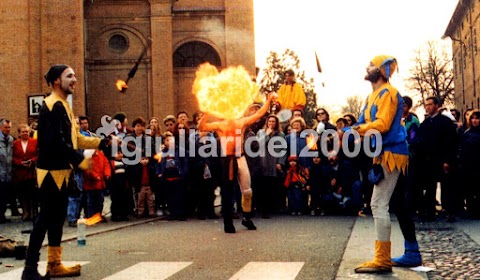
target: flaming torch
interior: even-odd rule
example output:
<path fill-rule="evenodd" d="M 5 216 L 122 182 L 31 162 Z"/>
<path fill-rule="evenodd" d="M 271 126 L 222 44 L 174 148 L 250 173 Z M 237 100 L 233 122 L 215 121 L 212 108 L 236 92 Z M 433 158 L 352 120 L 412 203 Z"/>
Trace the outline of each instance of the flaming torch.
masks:
<path fill-rule="evenodd" d="M 117 80 L 116 85 L 117 89 L 121 92 L 124 93 L 128 88 L 128 83 L 130 79 L 134 77 L 138 69 L 138 67 L 140 62 L 143 58 L 146 53 L 149 46 L 150 46 L 151 40 L 152 39 L 148 38 L 148 42 L 146 46 L 144 48 L 142 52 L 136 61 L 132 69 L 129 71 L 128 76 L 126 81 L 121 80 Z"/>

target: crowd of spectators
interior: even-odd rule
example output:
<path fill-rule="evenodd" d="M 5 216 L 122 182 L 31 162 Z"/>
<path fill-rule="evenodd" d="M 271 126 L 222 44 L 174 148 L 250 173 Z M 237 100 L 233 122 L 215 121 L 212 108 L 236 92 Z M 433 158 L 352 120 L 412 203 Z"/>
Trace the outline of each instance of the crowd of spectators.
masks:
<path fill-rule="evenodd" d="M 75 170 L 75 189 L 70 193 L 68 211 L 68 225 L 74 227 L 82 212 L 87 218 L 102 211 L 104 195 L 111 195 L 111 221 L 122 221 L 137 218 L 164 216 L 169 220 L 204 219 L 216 219 L 220 213 L 215 210 L 216 189 L 221 185 L 219 170 L 220 140 L 214 131 L 198 131 L 198 123 L 204 114 L 195 111 L 190 121 L 188 112 L 182 111 L 175 116 L 169 115 L 164 118 L 152 117 L 147 121 L 142 117 L 135 118 L 130 127 L 125 113 L 115 113 L 116 128 L 113 135 L 124 140 L 121 147 L 107 155 L 98 150 L 78 151 L 92 158 L 89 171 Z M 290 120 L 281 122 L 276 114 L 268 114 L 242 132 L 244 141 L 255 154 L 246 154 L 253 191 L 253 208 L 257 217 L 268 218 L 277 214 L 300 215 L 370 215 L 369 202 L 373 186 L 368 179 L 368 173 L 372 166 L 371 152 L 375 149 L 374 143 L 366 146 L 349 131 L 359 117 L 349 113 L 337 118 L 333 125 L 326 108 L 317 108 L 312 127 L 308 127 L 303 116 L 303 108 L 293 107 Z M 467 110 L 462 118 L 457 110 L 442 109 L 437 98 L 428 98 L 425 102 L 426 115 L 422 123 L 411 110 L 412 100 L 404 95 L 405 105 L 403 119 L 407 134 L 410 156 L 407 183 L 410 187 L 407 195 L 412 204 L 412 213 L 425 222 L 443 218 L 453 222 L 456 216 L 480 219 L 480 188 L 476 185 L 480 178 L 475 166 L 480 156 L 480 110 Z M 18 138 L 14 138 L 10 132 L 12 124 L 8 119 L 1 119 L 0 127 L 0 223 L 10 222 L 5 216 L 6 207 L 10 207 L 13 215 L 21 215 L 24 222 L 34 219 L 38 206 L 35 200 L 36 182 L 35 178 L 36 142 L 33 125 L 17 124 Z M 81 134 L 92 137 L 99 137 L 90 131 L 88 117 L 82 116 L 77 119 Z M 240 191 L 236 190 L 233 212 L 238 215 L 242 212 Z M 441 187 L 441 201 L 436 200 L 438 182 Z M 252 105 L 246 114 L 254 113 L 260 106 Z M 258 152 L 263 147 L 274 147 L 264 153 Z M 286 145 L 275 145 L 280 139 L 284 139 Z M 357 146 L 361 147 L 351 156 Z"/>

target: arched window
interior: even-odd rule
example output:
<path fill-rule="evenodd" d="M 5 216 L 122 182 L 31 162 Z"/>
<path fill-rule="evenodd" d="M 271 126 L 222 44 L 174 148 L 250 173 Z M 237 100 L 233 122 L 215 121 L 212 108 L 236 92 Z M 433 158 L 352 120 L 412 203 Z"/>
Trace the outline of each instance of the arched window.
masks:
<path fill-rule="evenodd" d="M 192 41 L 194 42 L 189 42 L 182 45 L 176 50 L 173 56 L 173 63 L 174 67 L 196 67 L 205 62 L 208 62 L 213 65 L 217 66 L 221 66 L 220 58 L 218 54 L 209 44 L 202 42 L 196 41 Z"/>
<path fill-rule="evenodd" d="M 121 53 L 126 51 L 128 48 L 128 41 L 126 37 L 122 34 L 115 34 L 109 38 L 108 45 L 110 50 L 112 51 Z"/>

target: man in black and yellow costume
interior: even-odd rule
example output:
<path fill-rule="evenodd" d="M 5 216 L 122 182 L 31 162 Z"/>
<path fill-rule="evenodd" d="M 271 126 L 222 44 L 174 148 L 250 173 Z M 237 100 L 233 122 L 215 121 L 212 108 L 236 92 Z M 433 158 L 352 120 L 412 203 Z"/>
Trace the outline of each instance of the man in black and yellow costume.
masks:
<path fill-rule="evenodd" d="M 73 93 L 77 82 L 74 70 L 69 66 L 61 64 L 52 66 L 44 76 L 48 85 L 53 87 L 52 93 L 45 98 L 39 114 L 38 127 L 38 149 L 37 178 L 39 190 L 40 212 L 35 222 L 30 238 L 24 270 L 21 279 L 47 279 L 51 277 L 67 277 L 80 275 L 81 265 L 77 265 L 70 267 L 63 266 L 61 262 L 62 247 L 60 247 L 63 231 L 63 225 L 66 218 L 68 200 L 67 187 L 72 180 L 72 169 L 77 166 L 82 169 L 87 169 L 89 165 L 88 160 L 81 154 L 76 152 L 77 149 L 85 149 L 104 148 L 108 146 L 108 140 L 101 140 L 100 138 L 86 137 L 79 133 L 79 129 L 74 119 L 74 115 L 66 100 L 68 95 Z M 48 233 L 48 262 L 46 274 L 44 278 L 38 273 L 37 266 L 39 259 L 39 253 L 47 231 Z"/>

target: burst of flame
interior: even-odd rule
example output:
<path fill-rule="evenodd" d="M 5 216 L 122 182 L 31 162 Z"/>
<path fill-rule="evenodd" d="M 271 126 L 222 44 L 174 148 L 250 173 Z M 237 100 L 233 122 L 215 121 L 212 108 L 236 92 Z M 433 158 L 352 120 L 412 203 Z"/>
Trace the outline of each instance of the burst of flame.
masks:
<path fill-rule="evenodd" d="M 152 157 L 159 162 L 161 162 L 162 158 L 162 152 L 160 152 L 156 154 Z"/>
<path fill-rule="evenodd" d="M 93 217 L 87 218 L 85 222 L 87 226 L 90 226 L 98 223 L 102 221 L 103 219 L 101 215 L 101 213 L 97 213 L 92 216 Z"/>
<path fill-rule="evenodd" d="M 250 76 L 243 66 L 231 67 L 223 70 L 219 73 L 216 67 L 207 63 L 200 65 L 196 72 L 196 78 L 193 85 L 192 90 L 198 101 L 199 107 L 201 111 L 209 113 L 223 119 L 237 119 L 241 117 L 245 111 L 253 102 L 258 93 L 259 89 L 258 85 L 252 81 Z"/>
<path fill-rule="evenodd" d="M 318 149 L 315 137 L 313 134 L 314 133 L 311 133 L 307 135 L 306 139 L 307 145 L 309 149 L 314 151 L 318 150 Z"/>
<path fill-rule="evenodd" d="M 126 90 L 128 87 L 128 86 L 125 81 L 121 80 L 117 80 L 116 85 L 117 89 L 122 92 Z"/>

